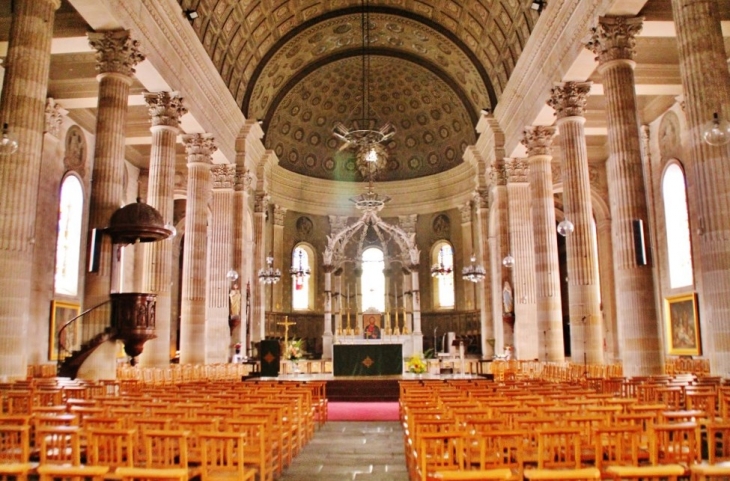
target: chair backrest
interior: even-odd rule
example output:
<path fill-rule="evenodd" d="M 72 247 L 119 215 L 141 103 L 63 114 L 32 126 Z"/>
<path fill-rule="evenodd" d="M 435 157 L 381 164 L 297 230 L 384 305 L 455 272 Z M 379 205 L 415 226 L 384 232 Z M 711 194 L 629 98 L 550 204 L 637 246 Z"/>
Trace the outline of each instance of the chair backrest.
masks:
<path fill-rule="evenodd" d="M 28 463 L 30 454 L 30 427 L 21 425 L 0 425 L 0 463 Z"/>
<path fill-rule="evenodd" d="M 603 426 L 596 428 L 594 439 L 594 453 L 595 465 L 599 470 L 604 471 L 606 465 L 625 465 L 636 466 L 639 462 L 639 447 L 641 440 L 642 432 L 640 426 L 633 425 L 615 426 Z"/>
<path fill-rule="evenodd" d="M 40 426 L 36 428 L 36 440 L 40 446 L 40 464 L 70 464 L 74 466 L 80 466 L 80 446 L 81 428 L 77 426 Z"/>
<path fill-rule="evenodd" d="M 688 466 L 701 461 L 701 451 L 700 428 L 695 422 L 686 422 L 685 423 L 655 424 L 652 429 L 653 435 L 651 439 L 652 443 L 651 450 L 651 460 L 652 464 L 662 464 L 683 463 Z"/>
<path fill-rule="evenodd" d="M 252 478 L 255 474 L 255 470 L 248 470 L 245 466 L 245 454 L 246 435 L 242 433 L 224 432 L 211 432 L 199 432 L 198 436 L 200 444 L 202 460 L 201 465 L 201 481 L 206 481 L 218 474 L 223 474 L 238 480 L 243 480 L 247 478 Z"/>
<path fill-rule="evenodd" d="M 421 474 L 421 480 L 426 481 L 428 474 L 440 471 L 463 470 L 465 465 L 464 460 L 464 442 L 466 433 L 460 432 L 441 432 L 439 433 L 426 433 L 421 435 L 416 441 L 416 448 L 419 470 Z"/>
<path fill-rule="evenodd" d="M 108 466 L 114 468 L 125 466 L 134 467 L 135 440 L 136 432 L 134 429 L 120 429 L 90 428 L 86 430 L 87 438 L 87 455 L 89 464 L 94 465 Z"/>
<path fill-rule="evenodd" d="M 721 423 L 711 423 L 707 425 L 708 455 L 709 463 L 714 465 L 719 462 L 723 462 L 730 461 L 730 422 L 725 422 Z"/>
<path fill-rule="evenodd" d="M 548 468 L 575 469 L 580 468 L 581 460 L 580 452 L 581 448 L 581 431 L 577 428 L 557 428 L 550 428 L 538 430 L 538 468 Z"/>
<path fill-rule="evenodd" d="M 150 468 L 188 468 L 188 443 L 189 431 L 171 430 L 146 430 L 143 435 L 145 444 L 145 467 Z"/>
<path fill-rule="evenodd" d="M 480 469 L 486 469 L 507 468 L 513 470 L 520 479 L 522 478 L 522 468 L 525 456 L 524 455 L 526 432 L 522 430 L 498 430 L 490 432 L 479 433 L 475 436 L 469 436 L 468 441 L 471 449 L 466 451 L 470 458 L 464 461 L 471 466 L 478 465 Z M 478 458 L 473 457 L 478 454 Z"/>

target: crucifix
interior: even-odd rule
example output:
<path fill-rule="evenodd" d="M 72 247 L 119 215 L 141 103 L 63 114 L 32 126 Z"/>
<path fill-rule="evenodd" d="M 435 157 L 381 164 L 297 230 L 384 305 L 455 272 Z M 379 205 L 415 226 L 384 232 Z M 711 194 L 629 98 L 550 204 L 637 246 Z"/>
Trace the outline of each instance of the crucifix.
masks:
<path fill-rule="evenodd" d="M 285 326 L 285 334 L 284 345 L 288 347 L 288 332 L 289 326 L 295 325 L 297 323 L 293 321 L 288 321 L 288 316 L 285 316 L 285 321 L 281 322 L 278 322 L 277 325 L 280 325 Z"/>

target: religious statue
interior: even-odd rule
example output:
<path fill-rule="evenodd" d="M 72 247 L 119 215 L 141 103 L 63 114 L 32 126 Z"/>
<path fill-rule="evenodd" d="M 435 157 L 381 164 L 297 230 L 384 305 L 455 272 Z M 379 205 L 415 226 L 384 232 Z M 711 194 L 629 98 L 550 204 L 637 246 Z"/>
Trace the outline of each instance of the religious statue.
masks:
<path fill-rule="evenodd" d="M 229 293 L 230 305 L 230 310 L 229 314 L 231 320 L 240 320 L 241 312 L 241 292 L 239 287 L 237 283 L 232 286 L 232 287 Z"/>
<path fill-rule="evenodd" d="M 510 285 L 508 281 L 505 281 L 504 284 L 502 296 L 503 298 L 503 314 L 506 316 L 511 316 L 513 312 L 513 293 Z"/>

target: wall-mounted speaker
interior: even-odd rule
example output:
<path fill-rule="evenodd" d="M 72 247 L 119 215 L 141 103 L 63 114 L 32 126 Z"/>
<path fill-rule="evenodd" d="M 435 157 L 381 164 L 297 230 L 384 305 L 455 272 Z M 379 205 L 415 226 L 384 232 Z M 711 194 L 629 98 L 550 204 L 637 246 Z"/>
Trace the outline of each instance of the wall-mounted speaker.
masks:
<path fill-rule="evenodd" d="M 637 265 L 648 265 L 643 224 L 642 219 L 634 219 L 632 221 L 635 256 Z"/>

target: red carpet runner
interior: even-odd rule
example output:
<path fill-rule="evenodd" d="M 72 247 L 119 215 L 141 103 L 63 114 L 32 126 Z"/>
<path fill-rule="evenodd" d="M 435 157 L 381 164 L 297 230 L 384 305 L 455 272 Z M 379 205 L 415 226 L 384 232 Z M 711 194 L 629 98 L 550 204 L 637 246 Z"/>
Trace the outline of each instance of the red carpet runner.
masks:
<path fill-rule="evenodd" d="M 399 407 L 398 402 L 328 402 L 328 421 L 399 421 Z"/>

